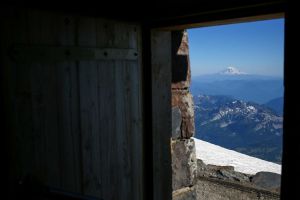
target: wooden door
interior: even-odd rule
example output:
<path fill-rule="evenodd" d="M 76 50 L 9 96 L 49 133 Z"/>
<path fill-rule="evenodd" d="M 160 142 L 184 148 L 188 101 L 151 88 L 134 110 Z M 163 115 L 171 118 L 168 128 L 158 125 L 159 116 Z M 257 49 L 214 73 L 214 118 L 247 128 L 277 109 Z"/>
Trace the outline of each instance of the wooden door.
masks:
<path fill-rule="evenodd" d="M 16 181 L 27 176 L 35 177 L 48 186 L 60 188 L 64 190 L 98 197 L 108 200 L 118 199 L 139 200 L 143 199 L 143 173 L 142 148 L 143 134 L 142 130 L 141 65 L 140 30 L 139 25 L 103 19 L 32 10 L 14 10 L 3 17 L 0 26 L 4 28 L 1 34 L 2 65 L 5 73 L 4 81 L 7 89 L 6 101 L 12 114 L 10 118 L 12 133 L 10 138 L 12 154 L 12 161 L 11 180 Z"/>

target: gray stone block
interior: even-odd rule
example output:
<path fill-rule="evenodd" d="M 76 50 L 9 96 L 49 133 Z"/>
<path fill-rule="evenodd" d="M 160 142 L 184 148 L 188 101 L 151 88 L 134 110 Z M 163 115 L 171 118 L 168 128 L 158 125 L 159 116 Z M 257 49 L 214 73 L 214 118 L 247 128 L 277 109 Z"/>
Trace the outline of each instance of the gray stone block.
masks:
<path fill-rule="evenodd" d="M 173 192 L 172 196 L 172 200 L 197 200 L 195 188 L 194 190 L 194 187 L 186 187 L 181 189 L 180 189 Z"/>
<path fill-rule="evenodd" d="M 180 138 L 181 132 L 181 126 L 182 118 L 180 109 L 177 107 L 173 107 L 172 110 L 172 138 L 175 139 Z"/>
<path fill-rule="evenodd" d="M 261 187 L 261 188 L 273 191 L 275 191 L 279 192 L 281 183 L 281 175 L 279 174 L 274 173 L 270 172 L 259 172 L 250 178 L 251 179 L 251 183 L 256 186 Z"/>
<path fill-rule="evenodd" d="M 171 144 L 172 158 L 172 186 L 173 190 L 175 190 L 193 185 L 195 181 L 197 173 L 197 163 L 195 151 L 195 143 L 193 139 L 186 139 L 182 140 L 172 140 Z"/>

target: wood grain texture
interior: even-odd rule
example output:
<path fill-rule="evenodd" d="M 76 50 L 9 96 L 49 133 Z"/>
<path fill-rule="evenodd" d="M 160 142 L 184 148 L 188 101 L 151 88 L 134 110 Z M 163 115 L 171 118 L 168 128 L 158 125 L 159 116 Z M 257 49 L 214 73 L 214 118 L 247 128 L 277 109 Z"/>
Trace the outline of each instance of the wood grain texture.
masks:
<path fill-rule="evenodd" d="M 101 196 L 101 180 L 102 162 L 100 142 L 101 139 L 100 126 L 99 100 L 98 95 L 98 67 L 96 61 L 79 61 L 79 74 L 80 96 L 81 129 L 82 143 L 82 152 L 83 190 L 84 194 L 97 196 Z M 78 23 L 78 45 L 83 46 L 88 46 L 95 45 L 96 41 L 96 20 L 92 18 L 85 19 L 80 19 Z"/>
<path fill-rule="evenodd" d="M 69 191 L 77 192 L 81 192 L 82 183 L 81 182 L 81 143 L 79 111 L 79 97 L 78 78 L 78 74 L 76 62 L 72 61 L 66 61 L 57 63 L 56 68 L 58 105 L 59 115 L 59 124 L 60 134 L 59 138 L 60 144 L 61 187 Z M 71 46 L 76 45 L 77 41 L 76 27 L 77 25 L 75 17 L 67 15 L 59 15 L 57 22 L 57 30 L 58 34 L 57 39 L 58 45 L 63 46 Z"/>
<path fill-rule="evenodd" d="M 86 130 L 84 120 L 84 118 L 89 118 L 90 127 L 97 132 L 99 139 L 95 140 L 92 139 L 93 143 L 86 144 L 94 150 L 83 149 L 83 158 L 86 154 L 92 156 L 99 150 L 98 157 L 91 162 L 85 160 L 83 165 L 84 178 L 88 184 L 84 188 L 85 194 L 96 195 L 108 199 L 142 199 L 142 166 L 141 141 L 142 137 L 141 102 L 141 92 L 139 88 L 141 81 L 140 66 L 138 61 L 129 61 L 116 59 L 109 61 L 98 61 L 93 64 L 93 69 L 85 62 L 80 62 L 80 88 L 81 106 L 86 108 L 86 96 L 91 95 L 85 92 L 96 85 L 98 90 L 93 89 L 93 99 L 97 99 L 96 106 L 85 109 L 81 113 L 85 115 L 82 119 L 82 130 Z M 137 33 L 133 26 L 108 20 L 90 18 L 80 22 L 79 27 L 79 45 L 84 46 L 90 46 L 96 43 L 96 47 L 111 48 L 133 48 L 137 49 Z M 82 133 L 83 141 L 90 141 L 94 136 Z M 98 125 L 90 121 L 92 115 L 96 116 Z M 93 73 L 85 74 L 92 69 Z M 89 86 L 85 86 L 92 81 L 94 82 Z M 97 169 L 99 174 L 93 173 Z M 95 31 L 95 35 L 91 33 Z M 89 174 L 85 172 L 89 170 Z M 86 35 L 81 30 L 85 31 Z M 95 182 L 97 179 L 99 183 Z"/>
<path fill-rule="evenodd" d="M 171 155 L 170 148 L 171 126 L 171 32 L 156 31 L 152 31 L 151 35 L 152 69 L 152 111 L 153 115 L 152 119 L 153 133 L 153 175 L 154 183 L 153 187 L 154 191 L 154 199 L 156 200 L 171 199 L 172 190 L 171 185 L 172 178 L 171 175 Z"/>
<path fill-rule="evenodd" d="M 15 150 L 13 160 L 13 178 L 18 179 L 28 175 L 36 178 L 44 184 L 68 191 L 99 197 L 108 200 L 120 199 L 141 200 L 143 196 L 143 159 L 142 144 L 143 136 L 142 127 L 141 60 L 141 45 L 138 39 L 140 32 L 138 25 L 89 17 L 65 15 L 51 12 L 21 9 L 16 11 L 15 15 L 9 23 L 0 22 L 5 28 L 6 32 L 1 35 L 9 39 L 1 48 L 5 53 L 12 45 L 69 47 L 129 49 L 135 49 L 138 59 L 130 60 L 117 58 L 108 60 L 91 60 L 87 61 L 39 59 L 31 60 L 27 63 L 17 62 L 2 53 L 11 68 L 6 70 L 13 75 L 11 79 L 5 79 L 6 83 L 14 86 L 11 90 L 12 105 L 10 109 L 11 113 L 15 113 L 11 119 L 13 126 L 16 127 L 11 137 L 11 148 Z"/>

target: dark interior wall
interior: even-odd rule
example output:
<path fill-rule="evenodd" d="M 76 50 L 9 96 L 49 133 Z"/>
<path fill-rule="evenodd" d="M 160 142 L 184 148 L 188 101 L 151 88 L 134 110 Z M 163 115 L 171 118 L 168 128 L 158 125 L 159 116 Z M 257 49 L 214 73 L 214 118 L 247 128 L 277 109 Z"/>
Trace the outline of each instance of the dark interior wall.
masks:
<path fill-rule="evenodd" d="M 180 31 L 172 31 L 172 84 L 181 83 L 179 82 L 184 83 L 187 88 L 189 85 L 191 76 L 190 73 L 189 53 L 187 32 L 183 30 L 178 30 Z"/>
<path fill-rule="evenodd" d="M 16 195 L 16 185 L 22 181 L 34 180 L 44 185 L 61 189 L 68 192 L 73 192 L 105 199 L 134 199 L 139 200 L 143 198 L 143 131 L 141 81 L 141 57 L 140 28 L 138 24 L 128 23 L 91 17 L 83 17 L 76 15 L 31 9 L 9 9 L 1 13 L 1 61 L 3 98 L 8 129 L 6 133 L 9 153 L 8 167 L 11 195 Z"/>
<path fill-rule="evenodd" d="M 299 69 L 295 65 L 299 60 L 299 55 L 293 52 L 297 49 L 299 45 L 299 38 L 298 17 L 299 10 L 290 1 L 286 7 L 285 23 L 284 58 L 284 122 L 283 126 L 284 130 L 283 139 L 283 151 L 282 162 L 283 166 L 282 170 L 282 174 L 281 195 L 282 199 L 293 199 L 297 194 L 300 185 L 298 181 L 293 180 L 300 180 L 300 173 L 293 173 L 299 169 L 298 159 L 294 159 L 300 154 L 299 135 L 294 130 L 298 130 L 300 118 L 299 117 L 300 110 L 298 93 L 294 91 L 298 91 L 299 83 L 298 84 L 299 75 Z"/>
<path fill-rule="evenodd" d="M 54 10 L 62 13 L 66 12 L 86 16 L 97 16 L 119 20 L 134 21 L 149 25 L 153 27 L 164 27 L 174 25 L 190 24 L 195 23 L 236 18 L 248 16 L 253 16 L 265 14 L 282 12 L 286 0 L 243 0 L 245 1 L 235 0 L 209 1 L 203 0 L 199 1 L 187 0 L 183 2 L 177 1 L 143 1 L 139 2 L 129 1 L 108 1 L 97 3 L 88 0 L 84 2 L 72 2 L 72 5 L 68 4 L 56 4 L 50 1 L 47 1 L 30 3 L 30 1 L 6 3 L 9 5 L 16 7 L 27 7 L 45 10 Z"/>

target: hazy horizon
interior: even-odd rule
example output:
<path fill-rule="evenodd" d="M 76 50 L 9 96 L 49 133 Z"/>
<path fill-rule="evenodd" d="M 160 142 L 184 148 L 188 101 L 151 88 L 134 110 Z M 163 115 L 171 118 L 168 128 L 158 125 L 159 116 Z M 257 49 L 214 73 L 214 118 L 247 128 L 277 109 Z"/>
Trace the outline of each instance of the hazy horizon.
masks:
<path fill-rule="evenodd" d="M 218 74 L 227 68 L 227 67 L 223 69 L 222 70 L 213 72 L 207 73 L 196 74 L 192 72 L 191 75 L 193 77 L 202 76 L 209 75 L 213 75 Z M 274 77 L 283 78 L 283 74 L 278 75 L 274 74 L 276 75 L 272 74 L 262 74 L 250 73 L 244 72 L 247 74 L 242 74 L 245 75 L 254 75 L 263 76 L 267 76 Z M 237 69 L 240 69 L 236 67 L 234 67 Z M 241 71 L 243 72 L 245 71 Z"/>
<path fill-rule="evenodd" d="M 216 26 L 200 28 L 188 29 L 189 44 L 190 52 L 190 57 L 192 76 L 196 76 L 208 74 L 213 74 L 222 71 L 228 67 L 232 66 L 243 72 L 250 74 L 283 77 L 284 45 L 284 19 L 280 19 L 268 20 L 244 23 Z"/>

